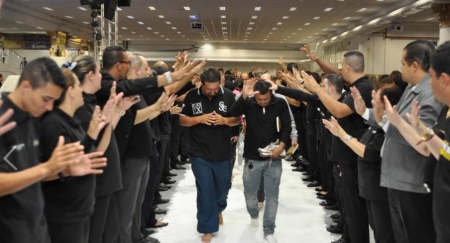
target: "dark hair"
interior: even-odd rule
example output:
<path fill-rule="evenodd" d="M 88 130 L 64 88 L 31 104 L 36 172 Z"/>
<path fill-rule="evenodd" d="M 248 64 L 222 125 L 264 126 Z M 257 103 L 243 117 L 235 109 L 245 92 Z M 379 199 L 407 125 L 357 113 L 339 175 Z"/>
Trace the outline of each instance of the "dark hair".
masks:
<path fill-rule="evenodd" d="M 412 62 L 417 62 L 422 70 L 427 71 L 427 73 L 430 67 L 430 58 L 433 53 L 434 53 L 435 49 L 434 45 L 429 41 L 425 40 L 417 40 L 408 44 L 404 49 L 406 53 L 405 55 L 405 59 L 406 63 L 410 66 L 414 63 Z"/>
<path fill-rule="evenodd" d="M 33 89 L 45 86 L 51 82 L 60 87 L 64 89 L 66 86 L 66 80 L 61 70 L 55 61 L 50 58 L 46 57 L 42 57 L 31 61 L 25 66 L 19 79 L 18 84 L 25 80 L 29 81 Z"/>
<path fill-rule="evenodd" d="M 319 75 L 317 74 L 319 73 L 313 72 L 312 71 L 310 75 L 315 79 L 318 84 L 322 83 L 321 82 L 321 79 Z"/>
<path fill-rule="evenodd" d="M 400 87 L 393 83 L 391 84 L 390 84 L 382 86 L 379 88 L 380 94 L 381 99 L 383 100 L 383 97 L 386 96 L 391 104 L 392 105 L 396 105 L 399 101 L 403 93 L 403 92 Z"/>
<path fill-rule="evenodd" d="M 102 60 L 103 62 L 103 68 L 107 70 L 111 69 L 117 62 L 123 61 L 124 58 L 123 57 L 125 51 L 126 51 L 123 47 L 119 46 L 109 46 L 108 48 L 107 46 L 103 52 Z"/>
<path fill-rule="evenodd" d="M 65 97 L 66 93 L 69 88 L 70 87 L 74 87 L 74 86 L 76 82 L 74 77 L 74 73 L 70 70 L 66 68 L 63 68 L 62 71 L 63 74 L 66 80 L 67 80 L 67 84 L 62 93 L 59 99 L 55 100 L 54 104 L 55 106 L 59 106 L 65 99 Z"/>
<path fill-rule="evenodd" d="M 450 75 L 450 41 L 447 41 L 442 44 L 438 47 L 436 51 L 431 57 L 431 65 L 436 73 L 436 76 L 439 77 L 442 73 L 446 73 Z"/>
<path fill-rule="evenodd" d="M 351 51 L 344 54 L 344 57 L 346 61 L 346 64 L 350 66 L 354 72 L 359 73 L 363 73 L 364 71 L 365 66 L 364 61 L 364 56 L 361 52 L 357 51 Z"/>
<path fill-rule="evenodd" d="M 86 74 L 87 74 L 92 71 L 95 74 L 96 70 L 97 63 L 93 57 L 85 55 L 79 55 L 74 58 L 73 61 L 77 63 L 75 67 L 71 70 L 78 78 L 81 84 L 83 85 Z"/>
<path fill-rule="evenodd" d="M 253 88 L 254 91 L 259 91 L 260 94 L 265 94 L 269 92 L 270 91 L 269 89 L 271 86 L 272 85 L 264 80 L 260 79 L 255 84 Z"/>
<path fill-rule="evenodd" d="M 218 70 L 212 67 L 210 67 L 206 69 L 200 76 L 202 84 L 203 84 L 206 82 L 214 83 L 216 82 L 220 82 L 221 76 Z"/>
<path fill-rule="evenodd" d="M 157 66 L 155 67 L 154 65 L 153 69 L 156 73 L 156 75 L 161 75 L 168 71 L 167 69 L 166 69 L 162 66 Z"/>
<path fill-rule="evenodd" d="M 291 73 L 293 73 L 293 68 L 296 68 L 298 71 L 298 67 L 297 63 L 296 63 L 290 62 L 292 63 L 288 63 L 287 66 L 287 70 Z"/>
<path fill-rule="evenodd" d="M 243 81 L 239 80 L 236 80 L 234 84 L 235 88 L 239 88 L 242 89 L 243 87 Z"/>
<path fill-rule="evenodd" d="M 379 82 L 379 87 L 381 87 L 385 85 L 389 85 L 394 83 L 393 79 L 389 77 L 384 77 L 386 78 L 382 78 Z"/>
<path fill-rule="evenodd" d="M 255 72 L 254 75 L 254 77 L 259 79 L 263 73 L 264 72 Z"/>
<path fill-rule="evenodd" d="M 323 79 L 327 79 L 330 86 L 331 84 L 335 89 L 337 93 L 341 93 L 343 89 L 344 85 L 344 81 L 341 75 L 335 74 L 331 74 L 323 76 Z"/>

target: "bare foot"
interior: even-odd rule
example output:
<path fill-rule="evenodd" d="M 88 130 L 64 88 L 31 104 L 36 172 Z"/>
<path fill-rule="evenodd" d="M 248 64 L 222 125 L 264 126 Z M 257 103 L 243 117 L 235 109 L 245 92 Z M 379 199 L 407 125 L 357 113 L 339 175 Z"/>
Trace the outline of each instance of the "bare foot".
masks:
<path fill-rule="evenodd" d="M 219 225 L 223 225 L 223 218 L 222 213 L 219 213 Z"/>
<path fill-rule="evenodd" d="M 212 238 L 212 234 L 208 233 L 205 233 L 202 237 L 202 242 L 209 243 L 210 243 Z"/>
<path fill-rule="evenodd" d="M 259 209 L 263 208 L 264 204 L 264 202 L 258 202 L 258 205 Z"/>

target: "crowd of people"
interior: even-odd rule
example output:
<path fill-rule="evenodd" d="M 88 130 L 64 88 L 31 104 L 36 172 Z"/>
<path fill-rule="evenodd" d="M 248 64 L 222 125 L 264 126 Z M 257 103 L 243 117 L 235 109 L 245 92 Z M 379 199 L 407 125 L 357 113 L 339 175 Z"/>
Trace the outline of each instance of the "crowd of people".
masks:
<path fill-rule="evenodd" d="M 377 243 L 403 242 L 450 242 L 450 217 L 445 208 L 449 199 L 450 182 L 447 175 L 450 169 L 449 127 L 450 81 L 450 41 L 436 48 L 430 41 L 416 40 L 406 46 L 401 57 L 402 70 L 381 76 L 364 74 L 364 55 L 357 50 L 344 53 L 341 70 L 318 57 L 305 45 L 299 49 L 320 66 L 322 74 L 300 70 L 296 63 L 284 64 L 280 57 L 280 68 L 274 76 L 262 71 L 242 72 L 205 67 L 206 61 L 188 61 L 189 52 L 179 53 L 172 68 L 160 60 L 150 68 L 146 58 L 138 54 L 129 54 L 120 46 L 107 47 L 103 52 L 102 67 L 90 56 L 78 56 L 61 68 L 52 59 L 44 57 L 30 61 L 23 69 L 16 90 L 0 96 L 0 242 L 128 243 L 159 242 L 152 234 L 169 223 L 157 219 L 157 214 L 164 214 L 168 211 L 157 206 L 170 200 L 161 197 L 160 191 L 170 190 L 175 170 L 184 170 L 185 163 L 191 163 L 197 190 L 197 228 L 203 242 L 211 242 L 224 220 L 228 193 L 232 186 L 233 167 L 243 170 L 244 197 L 251 227 L 259 227 L 259 216 L 262 212 L 264 239 L 270 243 L 276 243 L 275 231 L 283 159 L 293 161 L 294 171 L 302 172 L 308 187 L 315 189 L 325 209 L 338 211 L 331 216 L 336 223 L 325 230 L 343 235 L 335 243 L 369 243 L 371 227 Z"/>

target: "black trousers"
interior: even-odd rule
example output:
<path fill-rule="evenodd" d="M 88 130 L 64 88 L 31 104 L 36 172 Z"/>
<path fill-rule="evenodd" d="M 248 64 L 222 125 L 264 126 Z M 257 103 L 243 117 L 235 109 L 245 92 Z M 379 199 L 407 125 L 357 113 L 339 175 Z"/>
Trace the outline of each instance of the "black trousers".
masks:
<path fill-rule="evenodd" d="M 153 208 L 153 206 L 155 191 L 159 184 L 157 181 L 157 175 L 158 159 L 156 156 L 152 156 L 149 158 L 150 162 L 150 171 L 146 189 L 145 194 L 144 200 L 142 204 L 141 224 L 143 227 L 147 227 L 152 226 L 156 224 L 155 214 Z"/>
<path fill-rule="evenodd" d="M 367 209 L 365 200 L 359 196 L 358 179 L 358 173 L 357 164 L 348 164 L 340 163 L 339 167 L 342 173 L 341 179 L 342 185 L 342 193 L 343 205 L 345 213 L 345 219 L 349 232 L 351 242 L 364 243 L 369 243 L 369 226 Z"/>
<path fill-rule="evenodd" d="M 318 158 L 318 163 L 320 174 L 320 179 L 322 186 L 322 188 L 328 192 L 328 190 L 327 190 L 330 186 L 330 182 L 325 171 L 326 169 L 326 164 L 328 164 L 328 161 L 327 154 L 322 141 L 319 145 Z"/>
<path fill-rule="evenodd" d="M 109 243 L 116 242 L 118 237 L 119 229 L 119 223 L 117 203 L 115 198 L 113 194 L 109 194 L 101 196 L 95 198 L 94 211 L 90 218 L 89 243 Z"/>
<path fill-rule="evenodd" d="M 366 200 L 367 211 L 368 211 L 369 222 L 374 232 L 375 239 L 376 243 L 395 243 L 394 233 L 393 233 L 390 215 L 389 208 L 389 204 L 387 200 L 386 201 Z"/>
<path fill-rule="evenodd" d="M 89 218 L 79 222 L 65 224 L 48 222 L 47 224 L 51 240 L 54 243 L 87 243 L 89 235 Z"/>
<path fill-rule="evenodd" d="M 310 133 L 306 134 L 308 160 L 309 161 L 308 172 L 314 179 L 319 180 L 320 180 L 320 175 L 318 161 L 318 160 L 317 140 L 316 136 Z"/>
<path fill-rule="evenodd" d="M 170 139 L 170 163 L 175 165 L 178 161 L 178 155 L 180 155 L 180 160 L 185 162 L 188 157 L 189 153 L 189 143 L 190 139 L 189 128 L 181 126 L 179 123 L 179 117 L 175 116 L 173 116 L 172 125 L 172 131 Z"/>
<path fill-rule="evenodd" d="M 416 193 L 397 190 L 388 188 L 388 197 L 393 230 L 395 233 L 395 238 L 396 242 L 406 243 L 435 242 L 436 237 L 432 215 L 432 195 L 428 194 Z"/>
<path fill-rule="evenodd" d="M 344 204 L 341 191 L 342 191 L 342 184 L 340 175 L 341 171 L 337 163 L 330 161 L 331 164 L 332 162 L 333 170 L 333 174 L 335 182 L 335 189 L 334 189 L 336 201 L 337 201 L 339 210 L 341 217 L 336 226 L 344 230 L 343 231 L 342 238 L 348 241 L 350 241 L 350 237 L 347 225 L 345 222 L 345 217 L 346 213 L 344 208 L 343 205 Z"/>

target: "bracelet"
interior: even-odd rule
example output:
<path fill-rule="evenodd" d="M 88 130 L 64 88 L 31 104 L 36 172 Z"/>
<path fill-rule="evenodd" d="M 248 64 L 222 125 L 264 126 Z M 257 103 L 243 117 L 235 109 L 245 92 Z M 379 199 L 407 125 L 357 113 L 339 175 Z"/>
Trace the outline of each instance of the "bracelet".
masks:
<path fill-rule="evenodd" d="M 168 84 L 171 84 L 173 82 L 172 78 L 170 74 L 170 71 L 168 71 L 164 73 L 165 78 L 166 77 Z"/>
<path fill-rule="evenodd" d="M 386 123 L 388 121 L 386 115 L 383 115 L 382 119 L 378 124 L 379 126 L 383 128 L 383 127 Z"/>
<path fill-rule="evenodd" d="M 344 141 L 346 143 L 353 138 L 349 133 Z"/>

